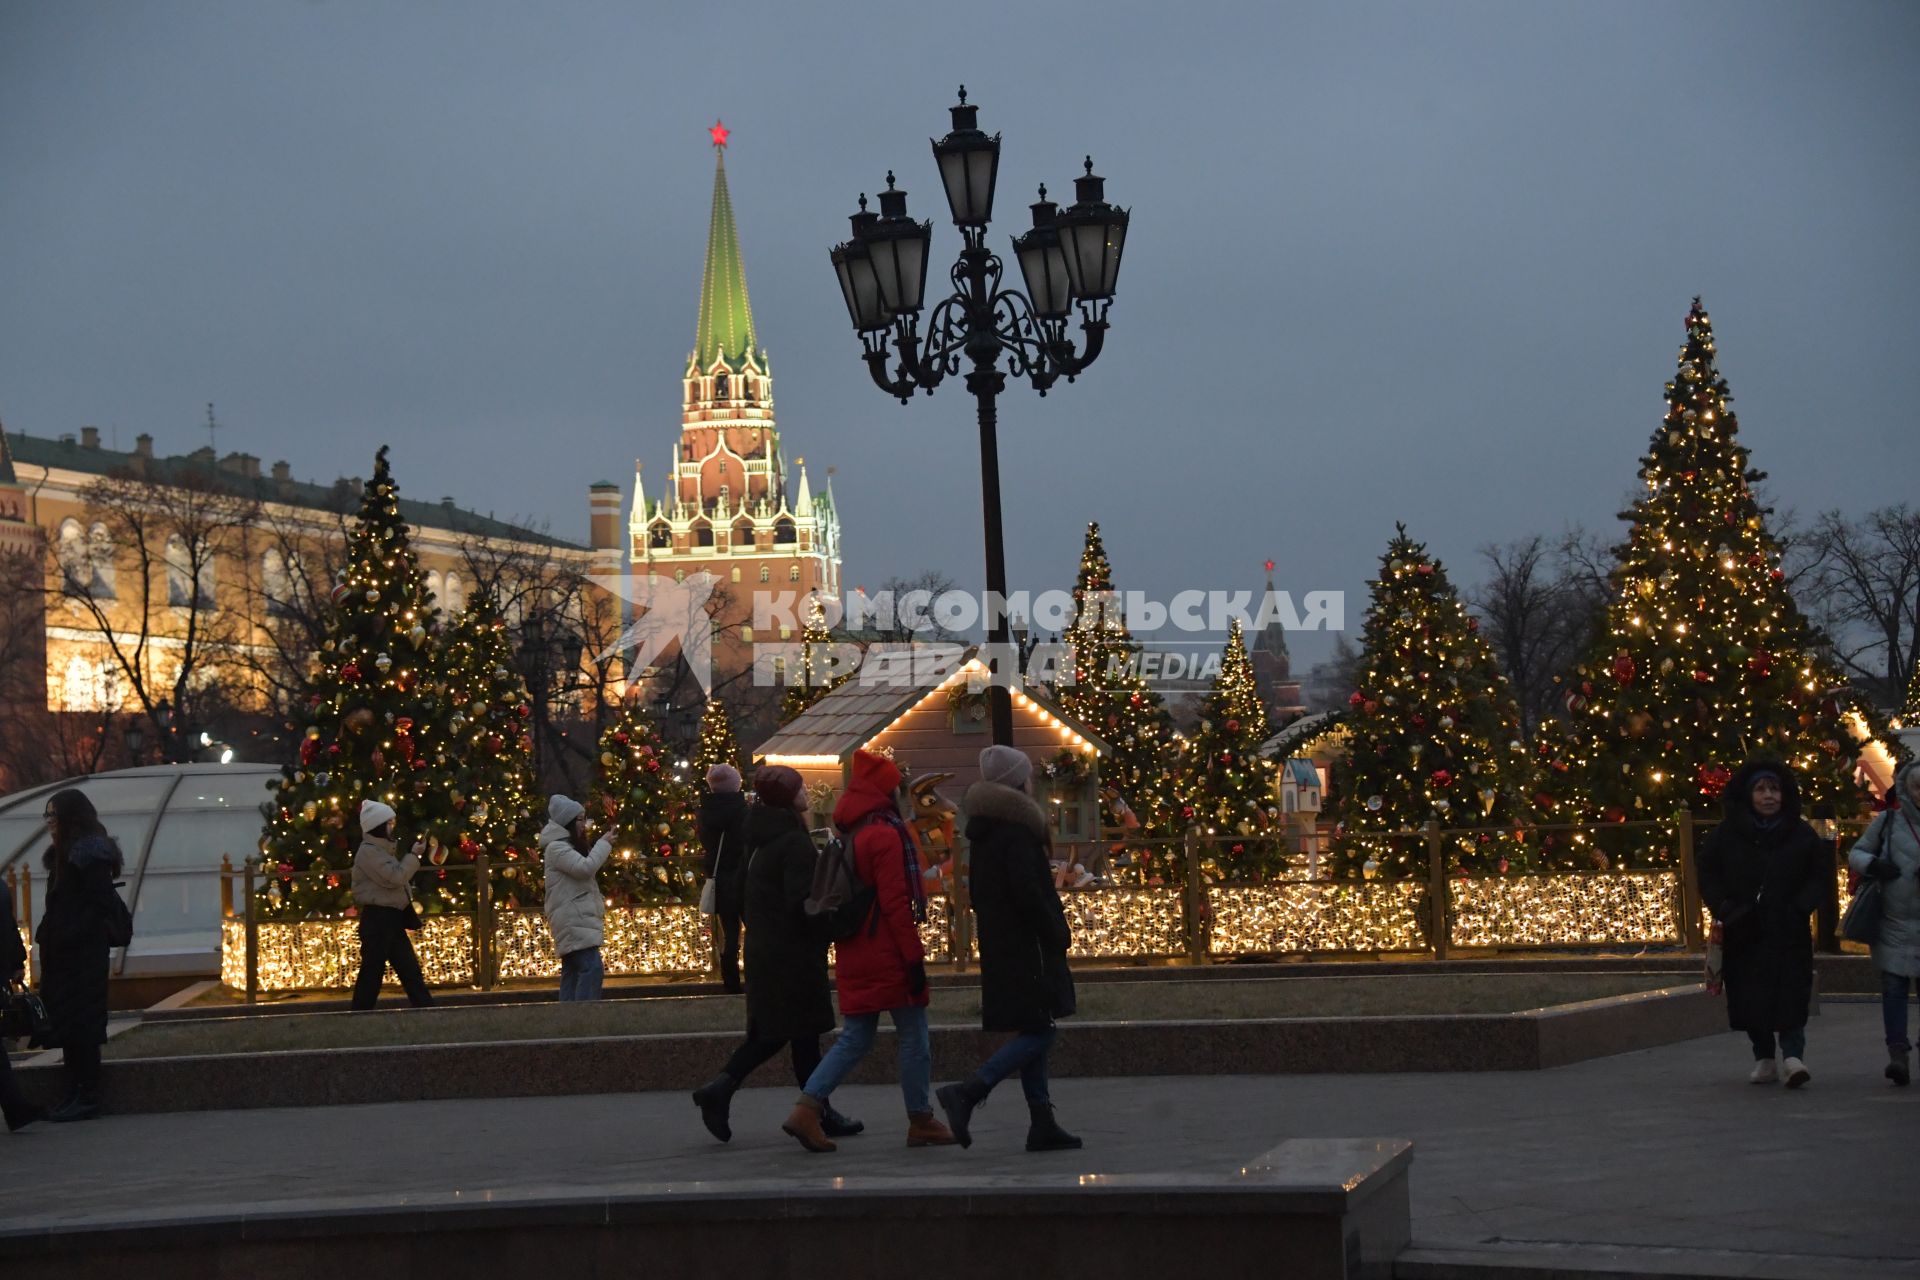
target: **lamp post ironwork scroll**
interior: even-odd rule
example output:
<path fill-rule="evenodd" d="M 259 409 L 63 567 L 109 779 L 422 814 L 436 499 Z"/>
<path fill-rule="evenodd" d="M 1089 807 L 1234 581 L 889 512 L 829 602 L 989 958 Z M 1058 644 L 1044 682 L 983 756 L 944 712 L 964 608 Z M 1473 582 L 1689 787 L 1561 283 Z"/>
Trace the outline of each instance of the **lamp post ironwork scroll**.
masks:
<path fill-rule="evenodd" d="M 949 274 L 952 292 L 932 306 L 921 325 L 933 226 L 907 215 L 907 196 L 890 171 L 875 214 L 862 194 L 849 238 L 830 253 L 871 377 L 879 388 L 907 404 L 918 389 L 930 394 L 947 377 L 965 371 L 965 387 L 976 399 L 981 451 L 989 662 L 997 674 L 989 692 L 993 742 L 1012 744 L 1012 707 L 1007 670 L 1019 666 L 1010 644 L 999 478 L 996 401 L 1010 377 L 1026 379 L 1042 397 L 1063 376 L 1070 382 L 1097 359 L 1103 348 L 1130 212 L 1108 203 L 1089 156 L 1075 184 L 1075 203 L 1062 210 L 1041 186 L 1029 230 L 1011 239 L 1025 291 L 1005 285 L 1003 260 L 985 245 L 997 180 L 1001 136 L 983 133 L 962 85 L 948 135 L 930 142 L 954 222 L 964 244 Z M 1080 320 L 1078 340 L 1067 332 L 1076 307 Z"/>

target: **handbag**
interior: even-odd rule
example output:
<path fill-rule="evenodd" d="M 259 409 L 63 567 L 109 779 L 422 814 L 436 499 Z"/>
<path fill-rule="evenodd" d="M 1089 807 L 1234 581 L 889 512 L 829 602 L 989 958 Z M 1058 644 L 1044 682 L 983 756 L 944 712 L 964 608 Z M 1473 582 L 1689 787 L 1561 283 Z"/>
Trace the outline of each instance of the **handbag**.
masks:
<path fill-rule="evenodd" d="M 1839 924 L 1839 931 L 1842 937 L 1853 942 L 1871 945 L 1877 943 L 1884 914 L 1884 884 L 1880 879 L 1868 877 L 1864 879 L 1851 901 Z M 1889 810 L 1881 831 L 1879 843 L 1874 854 L 1876 860 L 1884 856 L 1893 811 Z"/>
<path fill-rule="evenodd" d="M 408 931 L 419 931 L 423 926 L 423 919 L 417 906 L 410 898 L 408 904 L 403 913 L 402 918 L 403 928 Z"/>
<path fill-rule="evenodd" d="M 9 987 L 5 994 L 4 1009 L 0 1009 L 0 1036 L 39 1042 L 51 1031 L 52 1025 L 50 1014 L 39 995 L 25 986 Z"/>
<path fill-rule="evenodd" d="M 716 848 L 714 875 L 705 878 L 700 891 L 698 908 L 701 915 L 710 916 L 717 914 L 717 878 L 721 871 L 721 860 L 724 855 L 726 834 L 723 830 Z"/>

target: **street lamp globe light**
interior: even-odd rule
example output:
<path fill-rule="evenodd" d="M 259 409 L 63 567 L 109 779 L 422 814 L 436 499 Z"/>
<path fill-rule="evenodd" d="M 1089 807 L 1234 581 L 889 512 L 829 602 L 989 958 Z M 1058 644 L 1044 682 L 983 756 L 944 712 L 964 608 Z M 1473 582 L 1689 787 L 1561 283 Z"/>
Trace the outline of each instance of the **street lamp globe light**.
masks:
<path fill-rule="evenodd" d="M 866 196 L 862 194 L 859 200 L 859 212 L 851 216 L 852 237 L 832 250 L 831 257 L 852 324 L 862 336 L 890 327 L 892 316 L 881 300 L 879 282 L 866 242 L 879 215 L 868 210 Z"/>

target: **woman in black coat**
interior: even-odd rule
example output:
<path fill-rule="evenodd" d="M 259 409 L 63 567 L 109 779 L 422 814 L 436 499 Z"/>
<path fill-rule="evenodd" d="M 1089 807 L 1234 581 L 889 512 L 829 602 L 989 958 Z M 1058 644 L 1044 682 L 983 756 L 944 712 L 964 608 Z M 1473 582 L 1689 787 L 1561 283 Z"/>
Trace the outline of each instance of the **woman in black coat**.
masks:
<path fill-rule="evenodd" d="M 27 955 L 15 918 L 13 897 L 5 882 L 0 880 L 0 996 L 6 988 L 24 983 Z M 0 1113 L 10 1133 L 47 1116 L 44 1109 L 28 1101 L 19 1089 L 3 1046 L 0 1046 Z"/>
<path fill-rule="evenodd" d="M 99 1112 L 101 1047 L 106 1041 L 110 952 L 109 923 L 122 909 L 113 883 L 123 867 L 119 848 L 103 827 L 91 802 L 83 792 L 69 788 L 51 796 L 44 815 L 52 837 L 43 863 L 48 873 L 46 908 L 35 936 L 43 955 L 41 993 L 53 1026 L 45 1042 L 61 1048 L 70 1091 L 68 1099 L 50 1113 L 52 1121 L 90 1120 Z"/>
<path fill-rule="evenodd" d="M 1813 979 L 1813 940 L 1809 917 L 1822 899 L 1823 877 L 1834 874 L 1831 848 L 1801 817 L 1796 775 L 1780 762 L 1760 760 L 1745 764 L 1729 783 L 1722 799 L 1727 816 L 1700 847 L 1696 859 L 1701 897 L 1723 931 L 1723 971 L 1730 1026 L 1749 1034 L 1756 1063 L 1748 1079 L 1754 1084 L 1770 1084 L 1784 1077 L 1787 1088 L 1799 1088 L 1812 1078 L 1803 1061 Z M 1782 1063 L 1776 1066 L 1776 1034 Z"/>
<path fill-rule="evenodd" d="M 820 1036 L 836 1026 L 827 959 L 828 944 L 815 937 L 803 910 L 811 889 L 817 855 L 806 825 L 808 801 L 800 774 L 784 765 L 760 768 L 755 779 L 756 800 L 745 816 L 744 899 L 747 1035 L 719 1076 L 692 1094 L 708 1130 L 721 1141 L 731 1140 L 729 1112 L 731 1097 L 754 1069 L 788 1048 L 796 1081 L 803 1087 L 821 1060 Z M 822 1127 L 830 1137 L 853 1136 L 865 1127 L 828 1106 L 822 1112 Z"/>
<path fill-rule="evenodd" d="M 953 1133 L 963 1146 L 970 1146 L 969 1118 L 998 1082 L 1018 1070 L 1029 1107 L 1030 1123 L 1026 1145 L 1029 1152 L 1080 1148 L 1081 1140 L 1061 1129 L 1054 1118 L 1048 1088 L 1047 1057 L 1056 1035 L 1054 1019 L 1074 1013 L 1075 998 L 1066 956 L 1072 940 L 1051 869 L 1049 827 L 1044 812 L 1025 789 L 1031 775 L 1031 758 L 1014 747 L 995 745 L 980 753 L 981 781 L 970 787 L 963 801 L 969 850 L 969 890 L 978 931 L 983 1028 L 1017 1033 L 969 1078 L 936 1091 Z"/>
<path fill-rule="evenodd" d="M 721 933 L 720 966 L 724 989 L 731 994 L 742 990 L 739 969 L 744 890 L 747 864 L 746 824 L 749 805 L 740 791 L 741 779 L 738 770 L 724 763 L 714 765 L 707 773 L 708 790 L 701 798 L 696 827 L 705 853 L 703 875 L 715 882 L 715 919 Z"/>

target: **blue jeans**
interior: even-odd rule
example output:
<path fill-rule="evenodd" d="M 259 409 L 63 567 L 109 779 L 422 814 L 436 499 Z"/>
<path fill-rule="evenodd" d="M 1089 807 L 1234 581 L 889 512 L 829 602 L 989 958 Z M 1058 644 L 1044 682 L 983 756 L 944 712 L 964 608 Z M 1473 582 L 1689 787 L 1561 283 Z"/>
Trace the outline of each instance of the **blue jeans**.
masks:
<path fill-rule="evenodd" d="M 1910 987 L 1920 987 L 1920 980 L 1897 974 L 1882 971 L 1882 1007 L 1887 1047 L 1906 1051 L 1912 1047 L 1908 1037 L 1908 992 Z"/>
<path fill-rule="evenodd" d="M 908 1006 L 889 1010 L 898 1039 L 898 1074 L 907 1112 L 911 1115 L 931 1113 L 931 1060 L 927 1013 L 924 1007 Z M 846 1015 L 840 1035 L 803 1087 L 804 1093 L 824 1106 L 834 1091 L 872 1048 L 879 1021 L 878 1013 Z"/>
<path fill-rule="evenodd" d="M 578 950 L 561 957 L 561 977 L 558 997 L 559 1001 L 590 1001 L 601 999 L 604 971 L 600 948 L 595 947 Z"/>
<path fill-rule="evenodd" d="M 1057 1034 L 1056 1029 L 1050 1028 L 1044 1032 L 1019 1034 L 1005 1044 L 982 1065 L 977 1074 L 980 1081 L 989 1090 L 1017 1070 L 1020 1074 L 1024 1095 L 1030 1103 L 1045 1104 L 1049 1102 L 1047 1066 L 1047 1056 Z"/>
<path fill-rule="evenodd" d="M 1780 1031 L 1778 1035 L 1778 1053 L 1782 1058 L 1800 1058 L 1804 1056 L 1806 1047 L 1806 1029 L 1804 1025 L 1798 1028 Z M 1749 1031 L 1749 1036 L 1756 1060 L 1771 1059 L 1775 1056 L 1775 1033 Z"/>

